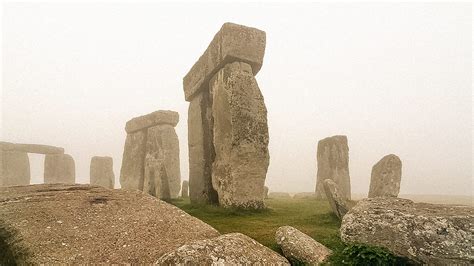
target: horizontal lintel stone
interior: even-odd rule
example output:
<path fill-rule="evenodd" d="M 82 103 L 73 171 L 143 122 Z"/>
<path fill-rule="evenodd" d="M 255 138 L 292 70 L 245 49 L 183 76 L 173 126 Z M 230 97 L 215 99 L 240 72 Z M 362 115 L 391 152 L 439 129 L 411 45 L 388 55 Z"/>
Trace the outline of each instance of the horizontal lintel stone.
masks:
<path fill-rule="evenodd" d="M 128 121 L 126 125 L 125 129 L 127 133 L 131 133 L 160 124 L 168 124 L 175 127 L 179 121 L 179 114 L 174 111 L 163 110 L 159 110 L 143 116 L 136 117 Z"/>
<path fill-rule="evenodd" d="M 64 154 L 64 148 L 47 145 L 35 144 L 23 144 L 4 142 L 0 142 L 0 149 L 5 150 L 15 151 L 22 152 L 30 153 L 45 154 Z"/>

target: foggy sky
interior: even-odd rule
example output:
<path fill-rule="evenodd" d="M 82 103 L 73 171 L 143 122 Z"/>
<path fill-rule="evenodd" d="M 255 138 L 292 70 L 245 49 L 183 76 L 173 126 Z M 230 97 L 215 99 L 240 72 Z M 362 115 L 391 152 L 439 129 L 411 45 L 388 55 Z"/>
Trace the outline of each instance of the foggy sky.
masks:
<path fill-rule="evenodd" d="M 337 4 L 232 4 L 202 3 L 192 4 L 112 3 L 60 4 L 4 3 L 2 56 L 3 78 L 2 82 L 0 140 L 13 142 L 49 144 L 62 147 L 75 158 L 77 182 L 88 183 L 90 159 L 96 155 L 113 157 L 117 188 L 126 133 L 124 127 L 128 119 L 160 109 L 180 112 L 180 122 L 176 128 L 180 143 L 181 171 L 182 179 L 188 179 L 187 114 L 188 103 L 184 99 L 182 79 L 203 52 L 225 21 L 259 28 L 267 33 L 267 44 L 263 67 L 256 77 L 267 105 L 270 140 L 270 164 L 266 181 L 272 191 L 314 191 L 316 179 L 316 149 L 318 140 L 332 135 L 343 134 L 348 136 L 352 192 L 367 194 L 372 166 L 386 154 L 396 153 L 403 161 L 401 194 L 453 194 L 472 195 L 472 17 L 470 4 L 398 4 L 394 3 L 374 4 L 341 3 Z M 33 183 L 42 183 L 43 155 L 30 155 Z"/>

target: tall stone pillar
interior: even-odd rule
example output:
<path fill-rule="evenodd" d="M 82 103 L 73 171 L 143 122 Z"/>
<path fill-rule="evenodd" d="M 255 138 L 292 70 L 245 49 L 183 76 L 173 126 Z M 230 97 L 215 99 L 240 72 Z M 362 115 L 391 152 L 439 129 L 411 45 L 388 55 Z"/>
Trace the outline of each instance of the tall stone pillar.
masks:
<path fill-rule="evenodd" d="M 26 152 L 22 152 L 10 150 L 0 150 L 0 186 L 30 185 L 30 167 L 29 160 L 28 156 Z"/>
<path fill-rule="evenodd" d="M 74 160 L 71 155 L 67 154 L 46 154 L 44 162 L 44 183 L 58 183 L 75 184 L 75 164 Z"/>
<path fill-rule="evenodd" d="M 349 157 L 348 153 L 349 151 L 347 137 L 345 136 L 332 136 L 319 141 L 317 151 L 317 164 L 318 168 L 317 173 L 317 180 L 315 192 L 318 199 L 326 199 L 326 196 L 323 185 L 324 180 L 329 179 L 333 180 L 337 184 L 341 191 L 342 196 L 346 197 L 346 199 L 351 199 L 351 194 L 349 170 Z"/>
<path fill-rule="evenodd" d="M 115 176 L 113 170 L 113 161 L 112 157 L 104 156 L 105 157 L 95 156 L 91 158 L 90 169 L 90 184 L 112 189 L 114 188 L 115 180 Z"/>
<path fill-rule="evenodd" d="M 189 189 L 191 203 L 219 203 L 226 207 L 263 208 L 264 182 L 268 166 L 268 131 L 264 101 L 254 77 L 261 68 L 265 49 L 265 32 L 252 28 L 231 23 L 225 23 L 202 55 L 183 79 L 183 84 L 186 101 L 190 102 L 188 117 L 189 168 Z"/>

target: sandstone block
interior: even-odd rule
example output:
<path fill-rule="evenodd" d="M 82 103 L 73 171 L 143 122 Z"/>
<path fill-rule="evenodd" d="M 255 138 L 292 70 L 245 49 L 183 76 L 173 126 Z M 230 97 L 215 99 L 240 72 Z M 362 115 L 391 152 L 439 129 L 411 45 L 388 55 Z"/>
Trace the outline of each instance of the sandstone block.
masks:
<path fill-rule="evenodd" d="M 351 199 L 350 179 L 348 162 L 349 161 L 347 136 L 332 136 L 319 141 L 317 151 L 317 163 L 318 167 L 317 174 L 317 180 L 315 192 L 318 199 L 326 198 L 323 186 L 323 181 L 327 179 L 332 179 L 339 187 L 343 196 L 348 199 Z"/>
<path fill-rule="evenodd" d="M 186 180 L 185 179 L 182 183 L 181 193 L 181 197 L 184 198 L 188 198 L 189 196 L 189 191 L 188 193 L 189 187 L 189 182 Z"/>
<path fill-rule="evenodd" d="M 264 199 L 267 199 L 268 198 L 269 188 L 266 186 L 264 186 Z"/>
<path fill-rule="evenodd" d="M 125 129 L 127 133 L 131 133 L 148 128 L 154 126 L 162 124 L 167 124 L 175 127 L 179 121 L 179 115 L 177 112 L 164 110 L 159 110 L 145 115 L 134 118 L 128 121 L 126 125 Z"/>
<path fill-rule="evenodd" d="M 220 30 L 214 37 L 209 46 L 203 54 L 183 79 L 183 84 L 186 101 L 190 101 L 192 97 L 203 89 L 208 87 L 209 80 L 213 77 L 215 73 L 228 64 L 236 61 L 245 62 L 250 65 L 253 75 L 256 75 L 262 66 L 265 49 L 266 39 L 265 32 L 257 29 L 231 23 L 225 23 Z"/>
<path fill-rule="evenodd" d="M 44 162 L 44 183 L 49 184 L 54 183 L 75 184 L 75 164 L 74 160 L 71 155 L 67 154 L 46 154 Z"/>
<path fill-rule="evenodd" d="M 225 207 L 231 206 L 256 209 L 257 208 L 264 208 L 263 198 L 265 178 L 269 163 L 268 143 L 269 139 L 267 121 L 267 112 L 262 94 L 252 73 L 251 65 L 240 62 L 234 62 L 219 70 L 210 82 L 210 87 L 213 97 L 212 112 L 214 119 L 214 146 L 216 155 L 212 168 L 212 183 L 218 194 L 220 204 Z"/>
<path fill-rule="evenodd" d="M 474 208 L 466 206 L 444 205 L 421 203 L 414 203 L 409 200 L 390 197 L 379 197 L 362 200 L 343 217 L 340 231 L 342 240 L 347 243 L 362 243 L 370 245 L 385 247 L 397 256 L 406 257 L 415 262 L 430 265 L 470 265 L 474 259 L 472 248 L 474 244 L 473 236 L 474 232 Z"/>
<path fill-rule="evenodd" d="M 0 150 L 0 186 L 7 186 L 26 185 L 30 185 L 30 168 L 29 159 L 27 153 L 10 150 Z"/>
<path fill-rule="evenodd" d="M 402 172 L 402 163 L 398 156 L 392 154 L 384 156 L 378 163 L 374 165 L 372 169 L 370 187 L 368 196 L 369 198 L 376 197 L 397 197 L 399 193 L 400 189 L 401 176 Z"/>
<path fill-rule="evenodd" d="M 126 138 L 123 155 L 120 176 L 120 183 L 122 189 L 136 190 L 143 190 L 144 176 L 145 159 L 146 151 L 146 131 L 136 131 L 138 132 L 127 134 Z"/>
<path fill-rule="evenodd" d="M 115 180 L 115 176 L 113 170 L 113 161 L 112 157 L 105 156 L 105 157 L 95 156 L 91 158 L 90 169 L 90 184 L 112 189 L 114 188 Z"/>
<path fill-rule="evenodd" d="M 339 187 L 334 181 L 330 179 L 326 179 L 323 183 L 323 187 L 328 201 L 334 214 L 340 219 L 349 211 L 352 205 L 352 204 L 345 196 L 341 191 Z"/>
<path fill-rule="evenodd" d="M 0 142 L 0 149 L 5 150 L 12 150 L 20 152 L 32 153 L 43 154 L 63 154 L 64 152 L 64 148 L 47 145 L 35 144 L 23 144 L 4 142 Z"/>

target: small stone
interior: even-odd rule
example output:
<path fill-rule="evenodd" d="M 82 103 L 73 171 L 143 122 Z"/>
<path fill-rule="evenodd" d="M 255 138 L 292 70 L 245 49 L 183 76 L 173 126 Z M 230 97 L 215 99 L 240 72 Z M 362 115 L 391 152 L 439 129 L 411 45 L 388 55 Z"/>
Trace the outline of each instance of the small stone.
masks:
<path fill-rule="evenodd" d="M 374 165 L 372 169 L 370 187 L 368 196 L 369 198 L 378 197 L 397 197 L 399 193 L 402 171 L 402 163 L 399 157 L 395 155 L 391 154 L 390 155 L 384 156 L 378 163 Z"/>

